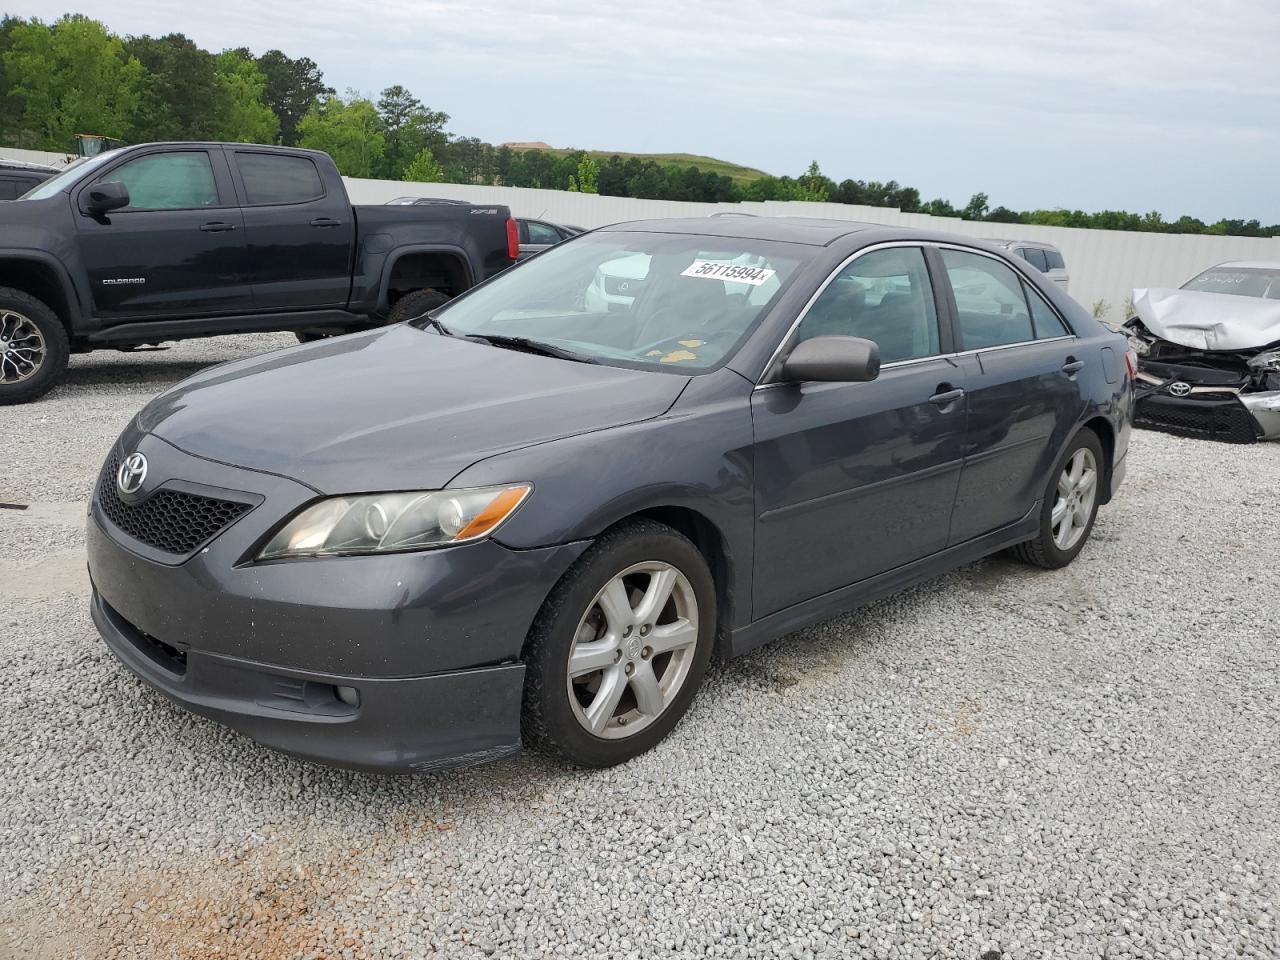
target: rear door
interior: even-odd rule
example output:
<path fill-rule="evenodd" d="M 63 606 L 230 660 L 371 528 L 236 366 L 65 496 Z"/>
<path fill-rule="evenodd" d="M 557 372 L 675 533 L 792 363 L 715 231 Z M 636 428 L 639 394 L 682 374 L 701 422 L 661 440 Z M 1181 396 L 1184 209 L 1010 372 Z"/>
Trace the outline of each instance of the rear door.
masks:
<path fill-rule="evenodd" d="M 1077 377 L 1084 364 L 1076 339 L 1060 316 L 1006 260 L 985 252 L 945 247 L 938 251 L 956 321 L 957 350 L 972 356 L 968 386 L 968 422 L 964 460 L 951 527 L 951 544 L 968 540 L 1022 519 L 1040 500 L 1051 464 L 1087 405 Z"/>
<path fill-rule="evenodd" d="M 883 364 L 879 379 L 864 383 L 783 383 L 757 387 L 751 400 L 756 440 L 756 543 L 752 610 L 756 618 L 931 554 L 945 547 L 960 469 L 965 425 L 965 383 L 963 369 L 943 355 L 950 352 L 950 332 L 939 324 L 940 311 L 921 247 L 905 245 L 865 251 L 836 272 L 800 322 L 791 342 L 826 335 L 860 336 L 879 342 Z"/>
<path fill-rule="evenodd" d="M 83 211 L 91 184 L 85 184 L 76 191 L 73 199 L 81 213 L 76 217 L 81 252 L 89 280 L 95 315 L 108 320 L 189 317 L 243 312 L 252 308 L 252 293 L 246 275 L 244 225 L 221 150 L 214 148 L 169 146 L 134 154 L 104 171 L 93 182 L 123 182 L 131 196 L 128 208 L 93 217 Z"/>
<path fill-rule="evenodd" d="M 356 219 L 344 191 L 328 188 L 314 160 L 310 156 L 239 148 L 226 149 L 242 204 L 253 295 L 258 309 L 284 311 L 346 306 L 349 295 Z"/>

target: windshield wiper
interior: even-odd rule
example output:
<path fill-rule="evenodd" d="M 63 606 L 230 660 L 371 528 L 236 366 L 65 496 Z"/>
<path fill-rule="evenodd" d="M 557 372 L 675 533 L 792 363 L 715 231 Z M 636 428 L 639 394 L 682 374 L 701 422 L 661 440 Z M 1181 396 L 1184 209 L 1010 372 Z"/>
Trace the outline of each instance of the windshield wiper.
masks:
<path fill-rule="evenodd" d="M 466 338 L 501 348 L 514 349 L 546 356 L 578 362 L 592 364 L 600 363 L 597 359 L 574 351 L 541 341 L 523 337 L 492 334 L 471 334 Z"/>
<path fill-rule="evenodd" d="M 428 326 L 433 328 L 442 335 L 453 337 L 457 335 L 429 313 L 415 320 L 424 326 Z"/>

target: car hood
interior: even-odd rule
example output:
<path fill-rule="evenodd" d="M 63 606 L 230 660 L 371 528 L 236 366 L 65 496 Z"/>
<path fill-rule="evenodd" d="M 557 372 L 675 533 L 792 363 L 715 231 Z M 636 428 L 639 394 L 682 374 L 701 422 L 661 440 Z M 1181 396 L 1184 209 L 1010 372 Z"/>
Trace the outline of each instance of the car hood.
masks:
<path fill-rule="evenodd" d="M 668 410 L 688 381 L 687 377 L 575 362 L 508 350 L 397 325 L 218 366 L 184 381 L 153 401 L 138 417 L 138 426 L 188 453 L 216 461 L 290 477 L 327 493 L 440 488 L 473 462 L 525 446 L 656 417 Z"/>
<path fill-rule="evenodd" d="M 1153 335 L 1178 345 L 1206 351 L 1241 351 L 1264 347 L 1280 340 L 1280 301 L 1234 295 L 1164 288 L 1140 288 L 1134 290 L 1133 303 L 1137 316 Z"/>

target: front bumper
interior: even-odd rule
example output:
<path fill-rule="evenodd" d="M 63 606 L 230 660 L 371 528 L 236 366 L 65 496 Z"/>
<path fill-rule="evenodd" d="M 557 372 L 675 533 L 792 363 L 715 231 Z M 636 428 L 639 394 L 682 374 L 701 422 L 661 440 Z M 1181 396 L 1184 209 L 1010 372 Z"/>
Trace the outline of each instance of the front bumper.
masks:
<path fill-rule="evenodd" d="M 516 663 L 417 677 L 375 679 L 309 672 L 171 646 L 148 635 L 127 621 L 94 590 L 91 609 L 93 620 L 108 647 L 134 674 L 189 711 L 224 724 L 265 745 L 299 757 L 345 768 L 374 772 L 425 772 L 500 758 L 520 750 L 519 711 L 525 666 Z"/>
<path fill-rule="evenodd" d="M 1180 435 L 1231 443 L 1248 443 L 1280 437 L 1280 404 L 1273 400 L 1274 408 L 1269 410 L 1262 406 L 1269 398 L 1268 393 L 1225 397 L 1196 397 L 1180 398 L 1153 393 L 1137 400 L 1134 420 L 1135 426 Z M 1258 406 L 1251 406 L 1250 401 L 1256 402 Z"/>
<path fill-rule="evenodd" d="M 535 615 L 558 578 L 586 548 L 586 542 L 517 552 L 490 540 L 447 549 L 401 554 L 254 563 L 245 560 L 280 520 L 316 495 L 296 482 L 191 457 L 153 436 L 125 435 L 123 450 L 144 452 L 150 463 L 150 495 L 172 483 L 188 491 L 234 491 L 258 499 L 258 504 L 189 556 L 163 556 L 115 525 L 95 495 L 86 534 L 95 623 L 111 649 L 134 673 L 193 712 L 216 719 L 270 746 L 327 763 L 364 769 L 411 771 L 499 756 L 518 748 L 523 642 Z M 354 709 L 335 695 L 338 687 L 354 688 L 360 701 Z"/>

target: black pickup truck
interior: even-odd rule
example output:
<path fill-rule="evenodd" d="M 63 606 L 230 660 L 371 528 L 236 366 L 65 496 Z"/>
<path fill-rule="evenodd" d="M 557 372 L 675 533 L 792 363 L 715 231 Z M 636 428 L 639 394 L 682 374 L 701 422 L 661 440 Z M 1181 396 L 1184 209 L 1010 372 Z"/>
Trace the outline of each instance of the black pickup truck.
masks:
<path fill-rule="evenodd" d="M 104 348 L 126 349 L 171 340 L 241 332 L 292 331 L 307 339 L 415 317 L 511 265 L 518 255 L 518 229 L 506 206 L 457 204 L 429 206 L 352 205 L 333 160 L 323 152 L 279 147 L 218 143 L 160 143 L 121 148 L 78 162 L 14 202 L 0 205 L 0 404 L 28 401 L 48 391 L 64 374 L 69 353 Z"/>

